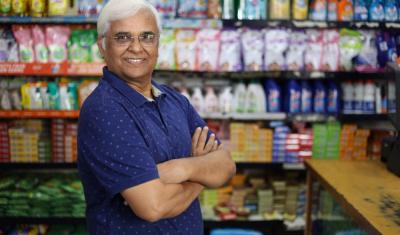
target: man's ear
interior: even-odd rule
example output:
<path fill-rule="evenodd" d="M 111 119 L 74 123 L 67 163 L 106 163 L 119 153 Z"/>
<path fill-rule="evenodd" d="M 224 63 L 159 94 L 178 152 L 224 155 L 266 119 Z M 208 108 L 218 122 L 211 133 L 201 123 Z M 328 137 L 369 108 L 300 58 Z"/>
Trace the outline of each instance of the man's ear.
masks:
<path fill-rule="evenodd" d="M 103 59 L 105 56 L 105 45 L 106 47 L 105 43 L 106 45 L 105 40 L 106 40 L 105 37 L 98 37 L 97 42 L 98 47 L 101 55 Z"/>

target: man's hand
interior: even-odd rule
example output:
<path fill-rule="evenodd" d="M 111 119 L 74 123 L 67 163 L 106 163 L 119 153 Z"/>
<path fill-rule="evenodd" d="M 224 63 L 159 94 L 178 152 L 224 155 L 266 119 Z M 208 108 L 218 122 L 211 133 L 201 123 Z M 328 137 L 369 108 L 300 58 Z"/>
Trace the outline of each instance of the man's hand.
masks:
<path fill-rule="evenodd" d="M 207 138 L 209 129 L 207 126 L 203 128 L 200 127 L 196 128 L 192 138 L 192 156 L 199 156 L 204 155 L 210 152 L 217 150 L 219 146 L 218 147 L 218 142 L 215 138 L 215 134 L 211 134 L 207 142 Z"/>

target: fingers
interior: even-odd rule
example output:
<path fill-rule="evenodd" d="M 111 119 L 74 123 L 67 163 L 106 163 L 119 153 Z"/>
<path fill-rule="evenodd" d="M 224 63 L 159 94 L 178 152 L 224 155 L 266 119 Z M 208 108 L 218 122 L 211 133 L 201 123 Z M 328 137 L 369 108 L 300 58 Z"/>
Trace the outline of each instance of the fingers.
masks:
<path fill-rule="evenodd" d="M 209 128 L 206 126 L 202 129 L 197 145 L 197 147 L 201 149 L 199 150 L 203 150 L 205 147 L 207 139 L 208 133 Z"/>
<path fill-rule="evenodd" d="M 222 143 L 218 146 L 218 150 L 224 149 L 223 148 L 223 144 Z"/>
<path fill-rule="evenodd" d="M 215 134 L 211 134 L 209 138 L 205 147 L 204 148 L 204 152 L 207 153 L 211 151 L 213 147 L 215 139 Z"/>
<path fill-rule="evenodd" d="M 197 127 L 193 135 L 192 140 L 192 148 L 196 148 L 197 147 L 199 138 L 202 131 L 202 128 L 201 127 Z"/>
<path fill-rule="evenodd" d="M 218 142 L 216 139 L 213 144 L 213 146 L 211 150 L 212 151 L 218 150 L 219 144 L 218 146 Z"/>

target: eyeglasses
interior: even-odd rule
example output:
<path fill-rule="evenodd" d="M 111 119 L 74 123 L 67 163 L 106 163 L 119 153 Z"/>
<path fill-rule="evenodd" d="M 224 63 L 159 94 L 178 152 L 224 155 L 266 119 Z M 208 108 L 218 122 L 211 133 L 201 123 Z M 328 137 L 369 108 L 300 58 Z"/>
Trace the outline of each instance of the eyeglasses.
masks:
<path fill-rule="evenodd" d="M 149 47 L 154 46 L 158 38 L 158 35 L 152 32 L 144 32 L 137 36 L 131 35 L 130 33 L 126 33 L 125 32 L 121 33 L 117 33 L 117 34 L 113 36 L 114 41 L 119 45 L 124 46 L 130 45 L 134 40 L 137 37 L 140 44 L 144 47 Z"/>

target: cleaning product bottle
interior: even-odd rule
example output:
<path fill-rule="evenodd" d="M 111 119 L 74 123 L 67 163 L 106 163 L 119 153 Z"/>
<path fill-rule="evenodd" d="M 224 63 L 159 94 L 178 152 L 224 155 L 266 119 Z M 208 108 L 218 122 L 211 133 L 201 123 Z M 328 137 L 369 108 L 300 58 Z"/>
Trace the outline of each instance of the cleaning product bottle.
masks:
<path fill-rule="evenodd" d="M 282 100 L 281 90 L 278 84 L 273 80 L 267 80 L 265 84 L 265 88 L 267 99 L 266 107 L 268 112 L 281 112 L 281 98 Z"/>
<path fill-rule="evenodd" d="M 366 0 L 355 0 L 354 5 L 354 20 L 359 21 L 367 21 L 368 19 L 368 6 Z"/>
<path fill-rule="evenodd" d="M 369 19 L 373 21 L 383 21 L 385 17 L 384 10 L 383 0 L 371 0 L 370 6 L 369 9 Z"/>
<path fill-rule="evenodd" d="M 182 87 L 180 90 L 180 93 L 189 100 L 190 103 L 191 98 L 186 87 Z"/>
<path fill-rule="evenodd" d="M 219 110 L 219 104 L 218 99 L 212 87 L 207 87 L 206 92 L 204 109 L 205 113 L 211 113 L 218 112 Z"/>
<path fill-rule="evenodd" d="M 355 83 L 354 90 L 354 106 L 353 106 L 355 114 L 356 113 L 363 113 L 364 91 L 364 86 L 363 82 L 359 81 Z"/>
<path fill-rule="evenodd" d="M 287 112 L 292 113 L 298 113 L 300 112 L 301 94 L 301 89 L 297 81 L 296 81 L 292 79 L 288 81 L 286 88 L 286 94 L 285 104 L 285 108 Z"/>
<path fill-rule="evenodd" d="M 327 15 L 328 21 L 337 21 L 338 17 L 337 15 L 338 7 L 338 0 L 328 0 L 328 10 Z"/>
<path fill-rule="evenodd" d="M 257 82 L 256 84 L 258 101 L 256 102 L 258 103 L 257 108 L 257 112 L 262 113 L 263 113 L 267 112 L 268 108 L 265 91 L 264 92 L 263 86 L 259 83 Z"/>
<path fill-rule="evenodd" d="M 234 108 L 235 112 L 242 113 L 246 111 L 246 102 L 247 104 L 246 97 L 246 87 L 244 83 L 240 82 L 240 83 L 236 85 L 234 93 Z"/>
<path fill-rule="evenodd" d="M 386 0 L 384 5 L 385 19 L 387 21 L 397 21 L 398 19 L 398 9 L 397 11 L 398 4 L 396 0 Z"/>
<path fill-rule="evenodd" d="M 194 91 L 191 99 L 193 107 L 194 107 L 196 111 L 200 113 L 204 112 L 204 98 L 201 91 L 200 87 L 196 87 L 195 89 L 194 87 Z"/>
<path fill-rule="evenodd" d="M 320 21 L 325 21 L 327 17 L 327 0 L 312 0 L 310 8 L 310 18 L 311 20 Z"/>
<path fill-rule="evenodd" d="M 294 0 L 292 6 L 292 16 L 294 20 L 306 20 L 308 15 L 308 0 Z"/>
<path fill-rule="evenodd" d="M 338 20 L 341 21 L 352 21 L 353 19 L 353 4 L 352 0 L 341 0 L 339 1 L 338 10 Z"/>
<path fill-rule="evenodd" d="M 319 113 L 325 113 L 326 107 L 326 97 L 327 99 L 326 93 L 326 89 L 322 81 L 316 80 L 314 86 L 315 84 L 314 93 L 314 112 Z"/>
<path fill-rule="evenodd" d="M 328 84 L 328 92 L 327 111 L 328 113 L 337 114 L 339 111 L 339 91 L 337 85 L 333 81 L 329 81 Z"/>
<path fill-rule="evenodd" d="M 249 85 L 247 89 L 247 95 L 246 102 L 247 100 L 246 108 L 247 112 L 252 113 L 266 112 L 265 111 L 266 106 L 265 103 L 265 95 L 261 85 L 255 81 L 252 81 Z"/>
<path fill-rule="evenodd" d="M 307 81 L 303 80 L 301 82 L 301 112 L 304 113 L 311 113 L 312 111 L 312 91 L 311 87 Z"/>
<path fill-rule="evenodd" d="M 371 114 L 375 113 L 375 86 L 373 82 L 374 81 L 369 80 L 365 83 L 364 88 L 364 92 L 363 109 L 363 113 Z"/>
<path fill-rule="evenodd" d="M 353 85 L 351 81 L 347 81 L 342 83 L 343 99 L 343 113 L 352 113 L 353 111 L 354 96 L 354 92 Z"/>
<path fill-rule="evenodd" d="M 219 108 L 220 112 L 225 113 L 231 113 L 233 110 L 233 100 L 232 87 L 229 86 L 224 88 L 219 97 Z"/>

